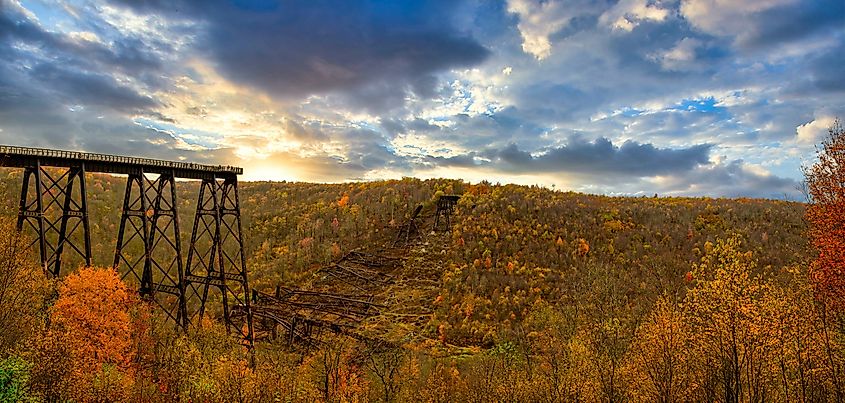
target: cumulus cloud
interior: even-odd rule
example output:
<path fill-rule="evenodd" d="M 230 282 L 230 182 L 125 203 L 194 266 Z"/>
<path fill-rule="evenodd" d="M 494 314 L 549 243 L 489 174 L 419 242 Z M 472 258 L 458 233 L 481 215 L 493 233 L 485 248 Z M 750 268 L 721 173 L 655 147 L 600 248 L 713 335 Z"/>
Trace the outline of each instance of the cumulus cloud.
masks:
<path fill-rule="evenodd" d="M 672 48 L 668 50 L 657 53 L 651 56 L 659 62 L 661 66 L 664 70 L 673 71 L 683 70 L 692 67 L 696 59 L 696 50 L 702 45 L 702 41 L 692 38 L 683 38 Z"/>
<path fill-rule="evenodd" d="M 601 15 L 599 21 L 603 24 L 615 30 L 620 30 L 629 32 L 642 22 L 648 21 L 659 22 L 663 21 L 670 15 L 670 10 L 659 5 L 655 4 L 651 4 L 645 0 L 621 0 Z"/>
<path fill-rule="evenodd" d="M 810 2 L 794 0 L 684 0 L 681 4 L 680 13 L 692 26 L 703 32 L 720 37 L 731 38 L 739 47 L 749 48 L 773 45 L 782 46 L 786 43 L 806 37 L 833 27 L 842 28 L 842 18 L 845 18 L 845 4 L 837 0 L 826 0 Z"/>
<path fill-rule="evenodd" d="M 121 84 L 109 75 L 58 67 L 56 64 L 43 63 L 32 67 L 29 73 L 43 85 L 56 92 L 58 96 L 68 104 L 72 105 L 76 104 L 99 107 L 105 107 L 121 111 L 136 111 L 154 107 L 158 104 L 152 97 L 137 92 L 131 87 Z"/>
<path fill-rule="evenodd" d="M 518 28 L 522 37 L 522 47 L 523 51 L 532 55 L 539 60 L 546 58 L 551 54 L 552 46 L 550 36 L 567 26 L 573 19 L 599 12 L 599 2 L 583 1 L 574 1 L 566 3 L 559 1 L 527 0 L 509 0 L 507 4 L 508 12 L 515 14 L 519 17 Z"/>
<path fill-rule="evenodd" d="M 749 28 L 748 21 L 750 17 L 770 9 L 798 3 L 798 0 L 743 0 L 739 1 L 727 0 L 684 0 L 681 4 L 680 12 L 692 25 L 701 30 L 715 35 L 730 36 L 742 34 Z"/>
<path fill-rule="evenodd" d="M 821 116 L 811 121 L 801 125 L 796 128 L 796 139 L 798 143 L 807 144 L 815 144 L 821 141 L 835 122 L 835 118 L 830 116 Z"/>

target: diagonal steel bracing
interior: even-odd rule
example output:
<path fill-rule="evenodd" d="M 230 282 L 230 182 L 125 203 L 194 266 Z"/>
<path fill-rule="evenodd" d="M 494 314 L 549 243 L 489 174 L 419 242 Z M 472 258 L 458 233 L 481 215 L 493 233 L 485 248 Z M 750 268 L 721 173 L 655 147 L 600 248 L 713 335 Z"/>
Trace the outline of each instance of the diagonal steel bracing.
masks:
<path fill-rule="evenodd" d="M 137 285 L 141 296 L 156 303 L 168 317 L 179 326 L 184 328 L 188 326 L 184 288 L 182 257 L 175 180 L 173 173 L 162 173 L 152 180 L 140 170 L 128 176 L 113 266 L 121 275 L 124 280 Z"/>
<path fill-rule="evenodd" d="M 73 262 L 87 266 L 91 265 L 90 229 L 87 211 L 87 202 L 85 190 L 85 169 L 84 164 L 60 170 L 46 170 L 38 160 L 33 165 L 24 168 L 17 224 L 18 232 L 26 229 L 34 231 L 36 235 L 30 247 L 37 247 L 41 263 L 46 273 L 52 277 L 59 277 L 63 262 Z M 63 256 L 65 250 L 69 250 L 73 256 Z"/>
<path fill-rule="evenodd" d="M 235 174 L 205 179 L 201 183 L 186 265 L 185 279 L 187 284 L 186 291 L 191 298 L 198 298 L 198 306 L 192 308 L 191 320 L 201 320 L 212 307 L 217 309 L 228 329 L 239 334 L 248 346 L 252 347 L 254 340 L 250 298 L 243 244 L 237 180 Z M 209 301 L 210 292 L 216 292 L 215 300 Z"/>
<path fill-rule="evenodd" d="M 437 231 L 441 229 L 441 224 L 443 224 L 445 232 L 451 230 L 451 217 L 454 211 L 454 209 L 460 197 L 459 195 L 441 195 L 436 202 L 436 208 L 434 225 L 433 230 Z"/>
<path fill-rule="evenodd" d="M 254 339 L 238 197 L 237 176 L 243 173 L 242 168 L 91 153 L 0 145 L 0 166 L 24 168 L 17 227 L 18 231 L 31 230 L 36 234 L 31 247 L 37 247 L 42 265 L 49 276 L 58 277 L 69 263 L 91 266 L 91 247 L 84 173 L 93 172 L 128 175 L 113 266 L 125 280 L 136 284 L 142 296 L 155 302 L 179 327 L 186 328 L 194 317 L 201 319 L 209 311 L 220 312 L 228 328 L 238 332 L 251 348 Z M 183 267 L 175 182 L 176 178 L 202 180 L 187 262 Z M 188 302 L 192 303 L 192 315 L 188 315 Z M 209 302 L 210 293 L 220 296 Z"/>

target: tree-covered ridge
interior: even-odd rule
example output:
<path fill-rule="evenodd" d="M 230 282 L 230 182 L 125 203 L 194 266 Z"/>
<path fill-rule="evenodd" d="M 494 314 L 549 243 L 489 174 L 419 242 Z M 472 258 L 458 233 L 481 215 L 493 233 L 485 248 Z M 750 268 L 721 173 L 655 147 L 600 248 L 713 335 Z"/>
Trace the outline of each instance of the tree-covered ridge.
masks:
<path fill-rule="evenodd" d="M 804 262 L 808 256 L 803 218 L 804 204 L 772 200 L 645 197 L 634 198 L 597 196 L 515 185 L 470 184 L 451 180 L 420 180 L 410 179 L 342 184 L 319 184 L 284 182 L 242 182 L 240 188 L 250 285 L 255 289 L 270 292 L 278 285 L 297 288 L 308 282 L 318 268 L 352 249 L 380 247 L 389 244 L 416 205 L 423 202 L 423 241 L 437 242 L 410 265 L 438 267 L 440 287 L 425 289 L 435 312 L 423 333 L 459 346 L 490 346 L 524 319 L 534 304 L 542 301 L 583 310 L 618 305 L 632 327 L 664 291 L 681 298 L 691 265 L 699 260 L 710 243 L 737 234 L 761 261 L 757 270 L 769 277 L 780 278 L 783 268 Z M 94 262 L 105 267 L 112 261 L 125 183 L 124 177 L 88 174 Z M 429 236 L 435 200 L 439 194 L 462 194 L 448 239 L 442 246 L 442 238 Z M 183 247 L 187 248 L 199 185 L 194 180 L 177 183 Z M 19 184 L 19 171 L 6 171 L 2 182 L 6 212 L 14 215 Z"/>
<path fill-rule="evenodd" d="M 340 184 L 243 182 L 240 187 L 251 287 L 270 293 L 278 285 L 295 288 L 312 285 L 320 268 L 352 250 L 384 251 L 417 204 L 423 203 L 421 238 L 398 253 L 405 256 L 394 283 L 377 291 L 382 313 L 363 322 L 357 339 L 328 333 L 321 348 L 303 349 L 280 342 L 258 344 L 254 358 L 212 321 L 183 334 L 175 333 L 141 302 L 117 288 L 98 296 L 88 284 L 110 284 L 116 274 L 107 270 L 86 270 L 63 279 L 50 298 L 49 286 L 13 277 L 49 302 L 9 319 L 30 324 L 9 335 L 0 373 L 21 397 L 88 401 L 103 395 L 113 400 L 192 401 L 834 401 L 842 398 L 843 346 L 841 323 L 826 305 L 817 303 L 807 272 L 812 254 L 806 238 L 805 204 L 772 200 L 593 196 L 534 187 L 463 183 L 458 180 L 405 180 Z M 125 178 L 90 175 L 89 189 L 96 264 L 110 263 Z M 431 232 L 434 201 L 441 194 L 462 194 L 449 232 Z M 191 223 L 197 186 L 195 182 L 179 182 L 180 220 Z M 14 215 L 17 185 L 14 171 L 2 180 L 7 215 Z M 75 310 L 73 300 L 100 299 L 101 310 Z M 84 330 L 100 336 L 85 335 L 86 343 L 74 342 Z M 183 242 L 188 242 L 190 226 L 183 224 Z M 94 325 L 77 326 L 77 316 Z M 91 358 L 90 349 L 105 350 Z"/>

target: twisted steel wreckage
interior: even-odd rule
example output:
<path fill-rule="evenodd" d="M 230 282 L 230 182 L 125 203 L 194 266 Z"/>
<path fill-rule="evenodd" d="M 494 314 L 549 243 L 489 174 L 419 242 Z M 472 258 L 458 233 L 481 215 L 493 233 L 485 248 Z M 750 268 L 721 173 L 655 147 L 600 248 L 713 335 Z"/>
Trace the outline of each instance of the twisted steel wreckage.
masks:
<path fill-rule="evenodd" d="M 237 177 L 244 172 L 240 167 L 201 164 L 69 151 L 9 146 L 0 146 L 0 167 L 23 168 L 17 228 L 34 232 L 32 247 L 36 248 L 44 271 L 51 277 L 61 276 L 63 261 L 70 257 L 81 259 L 85 266 L 93 265 L 85 174 L 89 172 L 128 175 L 114 257 L 112 264 L 124 280 L 135 285 L 143 298 L 156 304 L 171 322 L 184 330 L 203 319 L 209 300 L 222 301 L 221 318 L 228 329 L 252 349 L 255 341 L 283 337 L 291 344 L 317 345 L 322 331 L 356 335 L 353 331 L 364 319 L 378 314 L 383 305 L 374 302 L 374 291 L 394 282 L 393 272 L 402 265 L 402 250 L 420 237 L 421 205 L 417 206 L 406 223 L 401 226 L 392 245 L 379 253 L 353 251 L 317 271 L 316 279 L 305 289 L 276 288 L 272 294 L 250 289 L 246 264 Z M 175 178 L 201 180 L 186 261 L 183 255 Z M 445 195 L 436 202 L 433 230 L 448 229 L 459 195 Z"/>

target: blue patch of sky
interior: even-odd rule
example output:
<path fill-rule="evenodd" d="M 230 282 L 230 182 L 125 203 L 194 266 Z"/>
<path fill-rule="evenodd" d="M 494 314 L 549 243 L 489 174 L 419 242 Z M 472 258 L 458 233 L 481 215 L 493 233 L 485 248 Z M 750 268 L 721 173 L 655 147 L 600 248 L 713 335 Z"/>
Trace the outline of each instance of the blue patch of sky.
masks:
<path fill-rule="evenodd" d="M 625 107 L 620 110 L 620 114 L 623 116 L 630 117 L 635 117 L 641 115 L 643 111 L 633 108 L 629 107 Z"/>
<path fill-rule="evenodd" d="M 699 112 L 712 112 L 717 110 L 717 108 L 722 108 L 716 106 L 715 98 L 711 97 L 700 99 L 685 99 L 681 101 L 678 105 L 668 109 L 673 110 L 695 111 Z"/>
<path fill-rule="evenodd" d="M 78 18 L 65 8 L 50 1 L 36 0 L 32 1 L 28 0 L 24 0 L 20 4 L 35 15 L 42 26 L 48 31 L 64 35 L 76 31 L 88 31 L 94 33 L 103 41 L 109 42 L 124 35 L 118 31 L 118 28 L 108 24 L 100 23 L 98 19 L 89 17 L 83 18 Z M 75 11 L 84 17 L 87 10 L 78 9 Z"/>
<path fill-rule="evenodd" d="M 469 113 L 471 108 L 475 101 L 472 96 L 472 95 L 469 91 L 462 89 L 458 92 L 458 97 L 459 99 L 463 99 L 468 101 L 463 108 L 462 112 L 467 113 Z"/>
<path fill-rule="evenodd" d="M 421 153 L 425 151 L 424 150 L 422 147 L 414 145 L 408 144 L 406 144 L 402 146 L 402 149 L 407 150 L 412 150 L 412 151 Z"/>
<path fill-rule="evenodd" d="M 267 12 L 274 11 L 278 9 L 280 5 L 277 0 L 233 0 L 232 4 L 238 8 L 246 11 L 257 12 Z"/>
<path fill-rule="evenodd" d="M 668 111 L 680 111 L 712 114 L 721 119 L 726 120 L 730 119 L 732 116 L 726 107 L 720 106 L 717 105 L 717 100 L 713 97 L 705 97 L 707 98 L 693 99 L 683 99 L 681 102 L 674 106 L 667 108 Z"/>
<path fill-rule="evenodd" d="M 772 175 L 789 178 L 800 178 L 801 168 L 804 163 L 800 158 L 785 158 L 777 164 L 771 164 L 767 166 L 763 165 Z"/>
<path fill-rule="evenodd" d="M 61 7 L 53 3 L 49 3 L 41 1 L 25 1 L 20 2 L 22 6 L 32 12 L 45 27 L 60 27 L 58 26 L 68 27 L 76 24 L 74 19 Z"/>
<path fill-rule="evenodd" d="M 352 125 L 367 130 L 378 133 L 382 132 L 382 127 L 381 129 L 380 125 L 374 124 L 367 121 L 358 121 L 356 122 L 352 122 Z"/>

